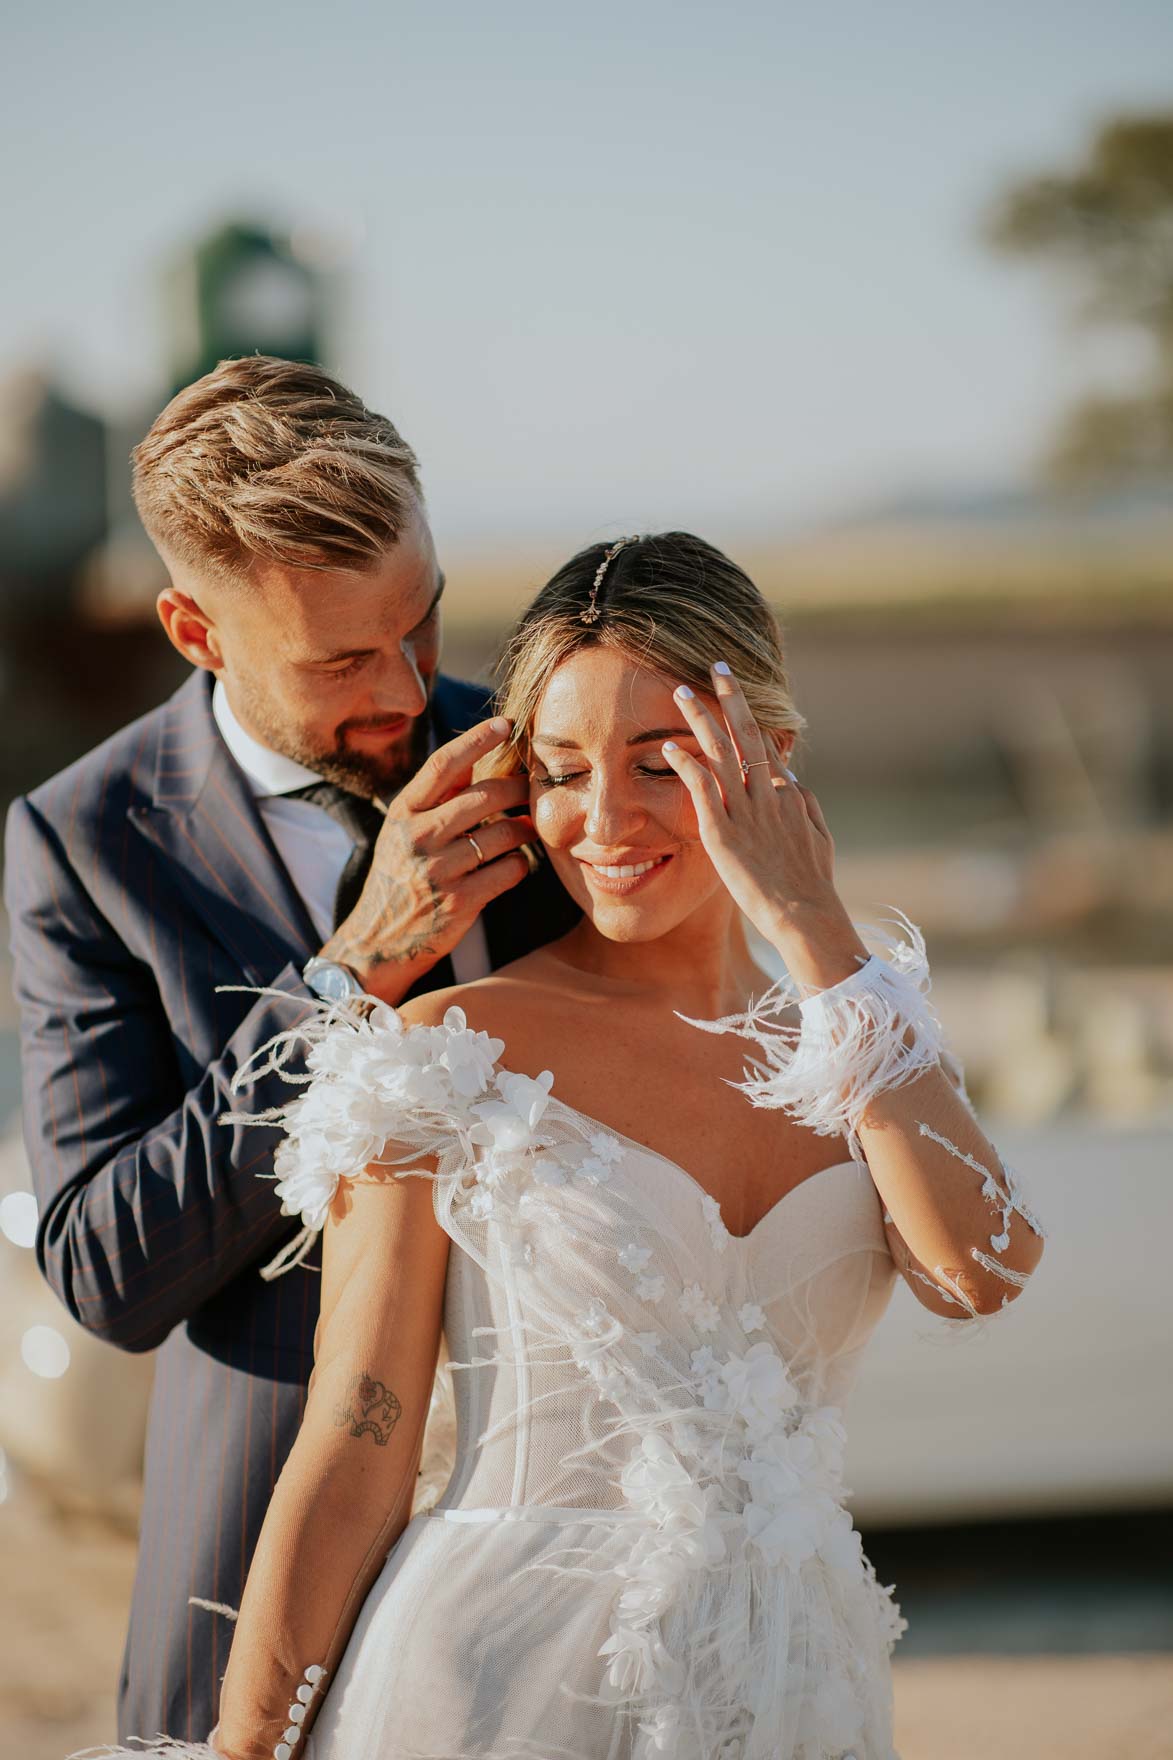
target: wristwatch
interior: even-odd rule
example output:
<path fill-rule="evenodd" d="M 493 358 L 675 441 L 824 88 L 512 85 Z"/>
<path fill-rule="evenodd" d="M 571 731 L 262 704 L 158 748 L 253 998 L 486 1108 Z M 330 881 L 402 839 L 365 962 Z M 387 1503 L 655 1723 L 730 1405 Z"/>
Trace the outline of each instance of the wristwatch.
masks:
<path fill-rule="evenodd" d="M 321 999 L 330 1002 L 369 996 L 354 970 L 347 965 L 314 955 L 307 961 L 302 972 L 303 983 Z"/>

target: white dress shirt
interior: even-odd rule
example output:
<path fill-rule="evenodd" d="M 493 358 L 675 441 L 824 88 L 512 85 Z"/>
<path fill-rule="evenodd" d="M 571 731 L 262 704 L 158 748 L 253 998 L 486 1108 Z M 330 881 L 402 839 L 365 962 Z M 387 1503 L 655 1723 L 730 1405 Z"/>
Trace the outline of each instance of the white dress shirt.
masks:
<path fill-rule="evenodd" d="M 354 845 L 349 834 L 324 808 L 304 800 L 286 798 L 292 790 L 323 780 L 317 773 L 261 744 L 242 727 L 231 707 L 223 682 L 217 679 L 212 694 L 212 713 L 224 742 L 247 779 L 268 832 L 324 944 L 333 933 L 333 908 L 337 885 Z M 457 982 L 466 983 L 488 974 L 490 967 L 483 924 L 479 917 L 450 954 Z"/>

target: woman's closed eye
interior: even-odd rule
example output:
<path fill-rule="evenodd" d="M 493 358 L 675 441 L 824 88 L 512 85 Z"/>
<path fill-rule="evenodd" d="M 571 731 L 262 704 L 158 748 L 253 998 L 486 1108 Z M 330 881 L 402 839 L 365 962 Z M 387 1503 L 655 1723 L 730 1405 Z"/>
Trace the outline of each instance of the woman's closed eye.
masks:
<path fill-rule="evenodd" d="M 590 773 L 584 771 L 537 775 L 532 778 L 537 786 L 545 788 L 565 786 Z M 676 778 L 676 772 L 671 769 L 663 769 L 650 766 L 639 766 L 636 773 L 646 777 L 656 779 Z"/>

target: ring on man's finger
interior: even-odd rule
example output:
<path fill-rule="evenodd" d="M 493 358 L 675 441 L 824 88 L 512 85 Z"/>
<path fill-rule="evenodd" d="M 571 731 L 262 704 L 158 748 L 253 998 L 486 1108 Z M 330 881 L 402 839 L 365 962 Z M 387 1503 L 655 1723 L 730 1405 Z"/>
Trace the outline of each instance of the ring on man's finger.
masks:
<path fill-rule="evenodd" d="M 471 843 L 478 860 L 478 865 L 484 864 L 485 859 L 484 854 L 472 833 L 469 832 L 464 834 L 469 842 Z"/>

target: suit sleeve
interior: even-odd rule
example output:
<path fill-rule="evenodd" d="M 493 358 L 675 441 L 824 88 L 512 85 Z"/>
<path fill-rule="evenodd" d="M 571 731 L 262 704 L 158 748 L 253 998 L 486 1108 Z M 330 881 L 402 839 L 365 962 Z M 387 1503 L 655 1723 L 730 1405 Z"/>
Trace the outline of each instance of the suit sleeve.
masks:
<path fill-rule="evenodd" d="M 263 1177 L 279 1135 L 275 1129 L 218 1124 L 217 1118 L 242 1102 L 229 1091 L 234 1074 L 261 1045 L 311 1012 L 315 1004 L 292 963 L 274 975 L 271 987 L 283 994 L 259 997 L 195 1087 L 185 1090 L 174 1052 L 172 1030 L 151 969 L 131 952 L 96 908 L 50 827 L 27 799 L 17 799 L 8 815 L 5 883 L 21 1026 L 24 1129 L 40 1211 L 36 1250 L 43 1275 L 75 1319 L 91 1333 L 133 1352 L 153 1348 L 239 1272 L 274 1249 L 291 1231 Z M 249 1105 L 256 1113 L 287 1102 L 291 1090 L 279 1074 L 269 1073 L 248 1089 Z"/>

